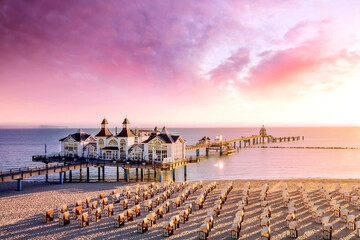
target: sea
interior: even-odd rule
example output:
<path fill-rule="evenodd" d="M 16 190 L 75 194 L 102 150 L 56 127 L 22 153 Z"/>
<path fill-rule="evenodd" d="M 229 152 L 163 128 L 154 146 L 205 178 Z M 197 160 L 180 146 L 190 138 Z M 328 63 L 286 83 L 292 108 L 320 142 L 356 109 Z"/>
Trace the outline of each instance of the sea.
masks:
<path fill-rule="evenodd" d="M 276 137 L 301 136 L 301 140 L 297 141 L 258 144 L 247 148 L 242 148 L 230 155 L 219 156 L 219 153 L 212 153 L 208 156 L 203 156 L 199 163 L 192 163 L 187 166 L 187 180 L 210 180 L 259 179 L 317 178 L 360 178 L 360 127 L 267 127 L 268 134 Z M 60 152 L 60 139 L 77 131 L 77 129 L 65 128 L 41 128 L 37 129 L 0 129 L 0 171 L 12 168 L 20 168 L 28 166 L 41 166 L 41 163 L 32 162 L 32 155 L 44 154 L 46 148 L 48 154 Z M 174 128 L 168 129 L 170 133 L 182 136 L 189 144 L 193 144 L 206 135 L 212 139 L 221 134 L 223 140 L 259 134 L 260 128 Z M 105 167 L 105 181 L 116 181 L 116 168 Z M 184 167 L 176 168 L 176 180 L 184 181 Z M 144 181 L 154 181 L 155 177 L 152 171 L 144 170 Z M 140 171 L 130 170 L 130 179 L 135 181 L 140 179 Z M 97 181 L 97 168 L 90 168 L 90 181 Z M 26 181 L 44 181 L 45 175 L 26 179 Z M 163 181 L 172 179 L 172 172 L 163 172 Z M 48 180 L 56 182 L 59 178 L 59 174 L 50 174 Z M 73 181 L 79 181 L 79 170 L 73 170 Z M 86 133 L 96 134 L 100 129 L 94 128 L 92 129 L 83 129 Z M 187 152 L 187 156 L 195 156 L 195 151 Z M 120 178 L 124 180 L 124 173 L 121 171 Z M 205 150 L 201 150 L 201 154 L 205 155 Z"/>

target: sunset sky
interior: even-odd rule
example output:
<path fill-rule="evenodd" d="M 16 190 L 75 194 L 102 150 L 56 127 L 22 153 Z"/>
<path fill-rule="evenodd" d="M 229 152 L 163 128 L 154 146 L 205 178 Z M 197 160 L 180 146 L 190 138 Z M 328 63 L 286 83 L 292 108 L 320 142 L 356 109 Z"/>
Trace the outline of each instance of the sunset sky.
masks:
<path fill-rule="evenodd" d="M 259 1 L 255 0 L 179 1 L 156 0 L 146 1 L 38 1 L 0 0 L 0 127 L 33 127 L 44 125 L 78 127 L 98 127 L 103 117 L 107 118 L 111 126 L 120 126 L 124 116 L 128 117 L 133 126 L 143 126 L 166 125 L 171 127 L 246 126 L 296 126 L 343 125 L 360 126 L 360 1 L 301 1 Z"/>

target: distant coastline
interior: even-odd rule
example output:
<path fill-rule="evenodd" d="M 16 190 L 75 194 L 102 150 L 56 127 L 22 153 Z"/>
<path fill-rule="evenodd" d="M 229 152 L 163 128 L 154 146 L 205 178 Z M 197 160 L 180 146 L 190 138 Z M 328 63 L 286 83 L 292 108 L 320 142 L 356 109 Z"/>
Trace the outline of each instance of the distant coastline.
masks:
<path fill-rule="evenodd" d="M 70 128 L 68 126 L 64 126 L 50 125 L 40 125 L 39 128 L 51 129 L 55 128 L 60 129 L 65 128 L 63 129 Z"/>

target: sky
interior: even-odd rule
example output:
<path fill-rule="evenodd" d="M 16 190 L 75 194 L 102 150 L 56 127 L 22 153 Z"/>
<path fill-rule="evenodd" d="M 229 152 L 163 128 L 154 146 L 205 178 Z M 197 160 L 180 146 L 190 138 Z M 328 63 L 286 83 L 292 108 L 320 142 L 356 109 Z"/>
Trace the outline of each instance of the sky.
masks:
<path fill-rule="evenodd" d="M 39 126 L 98 127 L 105 116 L 111 126 L 120 126 L 124 118 L 128 117 L 133 126 L 208 127 L 283 126 L 360 126 L 360 112 L 358 106 L 360 102 L 360 13 L 360 0 L 271 1 L 256 0 L 172 1 L 168 0 L 96 1 L 91 0 L 63 1 L 40 1 L 0 0 L 0 127 L 34 127 Z"/>

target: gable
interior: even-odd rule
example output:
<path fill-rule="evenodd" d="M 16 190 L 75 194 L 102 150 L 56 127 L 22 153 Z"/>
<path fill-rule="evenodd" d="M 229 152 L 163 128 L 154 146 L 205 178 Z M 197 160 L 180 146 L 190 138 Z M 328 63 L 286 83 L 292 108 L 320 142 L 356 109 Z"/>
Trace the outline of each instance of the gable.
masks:
<path fill-rule="evenodd" d="M 175 143 L 185 143 L 185 140 L 180 136 L 179 136 L 176 141 Z"/>
<path fill-rule="evenodd" d="M 165 144 L 165 143 L 161 138 L 157 136 L 158 137 L 153 138 L 152 140 L 147 143 L 151 144 Z"/>
<path fill-rule="evenodd" d="M 72 142 L 72 143 L 77 141 L 71 136 L 73 135 L 70 135 L 63 140 L 65 142 Z"/>

